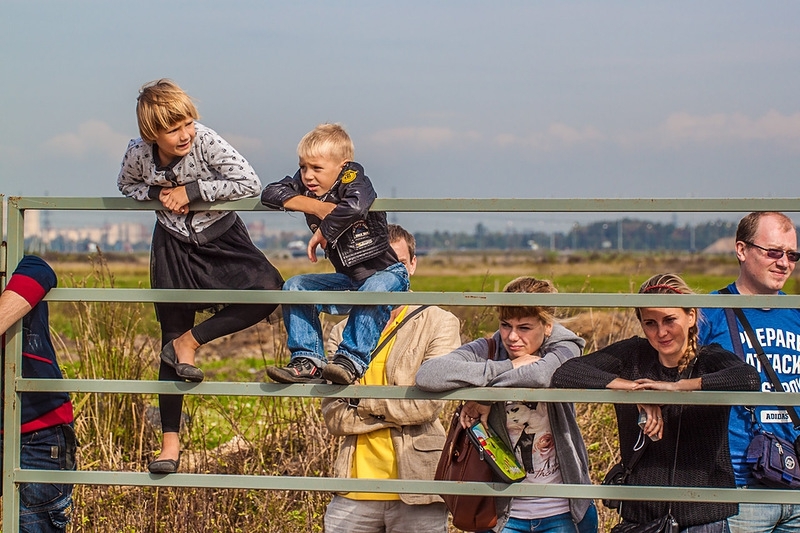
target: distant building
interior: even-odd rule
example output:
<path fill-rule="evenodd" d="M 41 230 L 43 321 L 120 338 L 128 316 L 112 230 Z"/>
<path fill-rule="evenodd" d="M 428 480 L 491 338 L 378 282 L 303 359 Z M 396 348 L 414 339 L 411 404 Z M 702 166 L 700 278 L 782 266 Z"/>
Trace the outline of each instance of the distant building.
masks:
<path fill-rule="evenodd" d="M 153 230 L 140 223 L 119 223 L 117 224 L 109 224 L 103 227 L 106 231 L 103 242 L 112 247 L 116 247 L 122 245 L 133 245 L 149 241 Z"/>
<path fill-rule="evenodd" d="M 724 237 L 717 240 L 703 250 L 702 254 L 715 254 L 719 255 L 724 254 L 732 254 L 735 249 L 735 237 Z"/>
<path fill-rule="evenodd" d="M 41 227 L 41 212 L 37 210 L 26 210 L 24 217 L 23 231 L 25 236 L 36 237 L 41 237 L 42 228 Z"/>
<path fill-rule="evenodd" d="M 64 252 L 92 252 L 98 250 L 128 252 L 149 250 L 153 228 L 152 224 L 144 224 L 136 222 L 128 222 L 106 223 L 101 226 L 46 228 L 40 221 L 40 211 L 30 210 L 25 213 L 24 231 L 26 248 L 29 252 L 42 253 L 47 251 Z M 247 224 L 248 230 L 255 244 L 263 249 L 276 249 L 284 247 L 287 242 L 292 242 L 290 253 L 305 256 L 306 245 L 305 241 L 299 241 L 300 247 L 296 250 L 298 235 L 269 228 L 263 221 L 257 220 Z"/>

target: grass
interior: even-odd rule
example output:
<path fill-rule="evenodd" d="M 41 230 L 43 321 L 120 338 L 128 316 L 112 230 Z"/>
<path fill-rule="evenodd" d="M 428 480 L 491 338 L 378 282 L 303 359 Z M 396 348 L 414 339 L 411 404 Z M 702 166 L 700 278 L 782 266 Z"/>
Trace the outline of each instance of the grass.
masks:
<path fill-rule="evenodd" d="M 192 472 L 261 475 L 331 476 L 338 441 L 325 431 L 317 399 L 186 396 L 184 406 L 187 421 L 181 434 L 183 446 L 182 470 Z M 328 493 L 313 492 L 100 486 L 76 486 L 73 532 L 207 532 L 230 531 L 295 533 L 320 531 Z M 417 274 L 412 279 L 413 291 L 473 292 L 497 291 L 518 275 L 532 275 L 553 280 L 561 292 L 629 293 L 654 272 L 675 271 L 683 273 L 690 285 L 703 293 L 724 286 L 736 276 L 736 261 L 670 255 L 658 256 L 599 254 L 567 257 L 527 254 L 497 256 L 458 254 L 420 258 Z M 68 377 L 100 379 L 156 379 L 159 330 L 151 304 L 58 302 L 51 304 L 51 327 L 57 334 L 60 360 Z M 141 471 L 158 451 L 161 432 L 152 417 L 157 401 L 147 395 L 73 394 L 77 414 L 76 427 L 81 443 L 79 467 L 86 470 Z M 262 323 L 248 334 L 256 341 L 248 345 L 236 344 L 240 334 L 217 340 L 198 351 L 198 362 L 213 381 L 264 381 L 264 366 L 287 358 L 283 325 Z M 147 258 L 111 265 L 94 255 L 85 261 L 51 259 L 62 286 L 136 288 L 149 286 Z M 576 404 L 579 420 L 590 455 L 593 479 L 597 484 L 618 457 L 613 406 L 602 404 Z M 462 335 L 466 341 L 492 332 L 496 327 L 496 316 L 492 308 L 466 306 L 449 309 L 462 319 Z M 632 321 L 626 316 L 615 318 L 609 331 L 596 325 L 604 311 L 592 310 L 584 335 L 593 348 L 631 335 Z M 314 266 L 304 260 L 274 261 L 285 277 L 309 271 L 330 271 L 326 262 Z M 600 506 L 601 524 L 608 525 L 614 515 Z"/>

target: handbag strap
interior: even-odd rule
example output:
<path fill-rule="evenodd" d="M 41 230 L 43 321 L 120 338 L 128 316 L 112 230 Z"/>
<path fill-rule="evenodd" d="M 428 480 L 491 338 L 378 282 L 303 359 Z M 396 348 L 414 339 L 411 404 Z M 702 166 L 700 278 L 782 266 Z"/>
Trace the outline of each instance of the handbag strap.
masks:
<path fill-rule="evenodd" d="M 384 338 L 373 351 L 370 357 L 372 361 L 377 355 L 396 334 L 401 327 L 422 311 L 429 307 L 428 305 L 422 305 L 406 315 L 400 323 L 388 334 Z"/>
<path fill-rule="evenodd" d="M 674 479 L 677 467 L 678 451 L 681 428 L 682 415 L 683 405 L 679 405 L 679 414 L 677 423 L 677 427 L 675 447 L 675 451 L 674 455 L 672 468 L 670 472 L 670 480 L 669 485 L 674 487 Z M 670 500 L 668 510 L 668 515 L 672 516 L 671 515 L 672 502 Z M 691 369 L 688 375 L 691 376 Z"/>
<path fill-rule="evenodd" d="M 677 424 L 677 428 L 675 444 L 675 450 L 672 468 L 670 472 L 670 486 L 674 486 L 674 479 L 677 467 L 678 454 L 682 417 L 683 407 L 682 403 L 679 407 L 679 414 Z M 690 379 L 695 365 L 697 361 L 697 357 L 694 357 L 689 363 L 686 369 L 681 374 L 678 379 Z M 671 517 L 671 509 L 672 503 L 670 500 L 668 509 L 668 513 Z"/>
<path fill-rule="evenodd" d="M 672 467 L 670 471 L 670 478 L 669 485 L 674 486 L 674 478 L 677 467 L 678 449 L 681 428 L 682 412 L 683 406 L 680 404 L 677 426 L 675 450 Z M 634 454 L 631 459 L 631 464 L 626 470 L 628 475 L 642 456 L 647 447 L 649 439 L 645 439 L 643 444 Z M 689 379 L 691 376 L 698 357 L 694 357 L 689 363 L 686 369 L 680 374 L 678 379 Z M 672 502 L 669 502 L 668 513 L 671 516 L 671 506 Z"/>
<path fill-rule="evenodd" d="M 644 439 L 643 443 L 639 448 L 635 448 L 635 452 L 631 458 L 630 465 L 625 469 L 629 472 L 632 471 L 636 464 L 642 456 L 650 439 Z M 679 377 L 679 379 L 687 379 L 691 376 L 695 364 L 697 360 L 696 356 L 689 363 L 684 371 Z M 676 451 L 675 462 L 677 459 L 677 438 L 676 441 Z M 676 465 L 673 463 L 673 471 Z M 678 431 L 680 431 L 680 427 L 679 425 Z M 685 373 L 686 378 L 683 377 Z M 682 406 L 681 411 L 682 413 Z M 680 414 L 679 419 L 680 421 Z"/>
<path fill-rule="evenodd" d="M 647 449 L 647 444 L 649 443 L 649 439 L 646 438 L 642 440 L 642 445 L 638 447 L 639 448 L 634 447 L 634 453 L 631 457 L 629 465 L 625 467 L 625 477 L 627 477 L 633 470 L 643 455 L 645 450 Z"/>
<path fill-rule="evenodd" d="M 743 327 L 746 336 L 755 350 L 760 363 L 771 383 L 775 392 L 784 391 L 781 383 L 775 371 L 765 353 L 753 329 L 741 308 L 733 308 L 732 311 L 736 316 Z M 794 406 L 780 406 L 786 410 L 794 426 L 794 430 L 800 430 L 800 418 Z M 732 294 L 729 289 L 726 287 L 717 292 L 724 294 Z M 743 346 L 742 351 L 739 355 L 744 357 Z M 731 336 L 735 335 L 731 329 Z M 740 341 L 739 346 L 742 346 Z"/>
<path fill-rule="evenodd" d="M 674 485 L 674 477 L 677 466 L 679 440 L 680 436 L 683 406 L 682 403 L 679 407 L 678 426 L 677 425 L 675 452 L 670 477 L 670 486 Z M 689 363 L 684 371 L 679 376 L 679 380 L 684 379 L 690 379 L 692 375 L 694 367 L 697 361 L 697 357 L 694 357 Z"/>
<path fill-rule="evenodd" d="M 725 308 L 724 310 L 732 345 L 733 351 L 743 359 L 745 359 L 744 349 L 739 334 L 738 326 L 736 321 L 737 319 L 732 308 Z"/>

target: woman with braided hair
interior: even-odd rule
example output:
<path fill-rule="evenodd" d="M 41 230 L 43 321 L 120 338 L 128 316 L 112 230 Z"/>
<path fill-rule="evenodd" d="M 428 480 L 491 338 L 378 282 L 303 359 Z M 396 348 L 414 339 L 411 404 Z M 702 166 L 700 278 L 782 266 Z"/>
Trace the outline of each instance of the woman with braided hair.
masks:
<path fill-rule="evenodd" d="M 622 340 L 593 353 L 566 361 L 553 375 L 552 386 L 562 388 L 681 391 L 701 390 L 732 391 L 760 390 L 759 376 L 752 367 L 717 344 L 698 347 L 698 312 L 696 308 L 668 308 L 646 307 L 635 310 L 645 336 Z M 728 421 L 730 405 L 649 405 L 615 404 L 622 461 L 627 465 L 646 437 L 651 439 L 626 481 L 628 485 L 703 487 L 735 487 L 728 446 Z M 669 510 L 678 523 L 682 533 L 725 533 L 729 531 L 726 518 L 738 512 L 738 504 L 721 502 L 688 502 L 624 501 L 621 510 L 623 523 L 644 524 L 666 515 Z M 692 294 L 691 290 L 679 276 L 667 273 L 651 277 L 640 287 L 639 294 Z"/>

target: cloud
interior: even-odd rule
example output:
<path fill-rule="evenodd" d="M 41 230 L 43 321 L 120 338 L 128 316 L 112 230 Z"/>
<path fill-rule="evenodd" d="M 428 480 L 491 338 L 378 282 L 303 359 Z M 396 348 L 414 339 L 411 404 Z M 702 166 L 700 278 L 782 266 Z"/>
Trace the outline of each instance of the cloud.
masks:
<path fill-rule="evenodd" d="M 481 141 L 481 135 L 474 131 L 459 131 L 451 128 L 441 127 L 406 127 L 382 130 L 374 133 L 367 138 L 371 143 L 382 146 L 394 146 L 398 145 L 423 150 L 437 149 L 447 147 L 457 147 Z"/>
<path fill-rule="evenodd" d="M 781 147 L 788 146 L 794 150 L 800 149 L 800 113 L 786 115 L 773 110 L 753 119 L 741 113 L 721 113 L 705 115 L 693 115 L 687 112 L 672 113 L 660 124 L 653 128 L 639 131 L 605 132 L 591 125 L 576 127 L 558 122 L 553 123 L 543 131 L 532 132 L 525 136 L 517 136 L 509 134 L 498 134 L 493 137 L 494 143 L 500 146 L 521 146 L 539 152 L 553 151 L 591 143 L 607 143 L 626 148 L 661 148 L 667 145 L 688 144 L 720 146 L 762 141 Z"/>
<path fill-rule="evenodd" d="M 107 123 L 97 120 L 90 120 L 79 125 L 77 131 L 58 135 L 46 141 L 43 146 L 44 151 L 53 155 L 70 157 L 76 159 L 82 159 L 88 156 L 100 155 L 120 161 L 130 140 L 129 136 L 115 132 Z"/>
<path fill-rule="evenodd" d="M 575 128 L 562 123 L 553 123 L 544 132 L 534 132 L 523 136 L 507 133 L 497 133 L 490 137 L 474 130 L 461 131 L 445 127 L 412 127 L 389 129 L 376 132 L 368 139 L 375 144 L 385 146 L 398 146 L 426 151 L 444 148 L 471 149 L 482 143 L 489 143 L 502 147 L 511 147 L 516 146 L 543 151 L 548 151 L 575 144 L 600 141 L 607 138 L 597 128 L 590 126 Z"/>
<path fill-rule="evenodd" d="M 525 136 L 520 136 L 504 133 L 495 135 L 493 140 L 496 145 L 503 147 L 517 146 L 544 152 L 565 148 L 579 144 L 594 143 L 607 140 L 608 136 L 592 126 L 585 126 L 578 128 L 558 122 L 549 124 L 546 130 L 539 132 L 533 132 Z"/>
<path fill-rule="evenodd" d="M 723 113 L 701 116 L 681 112 L 670 115 L 660 128 L 665 140 L 675 142 L 723 143 L 741 141 L 757 141 L 794 142 L 800 140 L 800 113 L 789 115 L 783 115 L 774 109 L 762 116 L 754 119 L 740 113 L 724 114 Z"/>
<path fill-rule="evenodd" d="M 529 152 L 543 153 L 602 143 L 630 149 L 651 148 L 657 149 L 676 144 L 723 145 L 762 141 L 783 147 L 787 145 L 796 150 L 800 149 L 800 112 L 786 116 L 772 109 L 761 117 L 752 118 L 740 113 L 723 113 L 704 115 L 693 115 L 687 112 L 676 112 L 669 115 L 663 122 L 648 129 L 610 132 L 591 125 L 576 126 L 554 121 L 544 129 L 521 134 L 498 132 L 461 131 L 447 127 L 408 127 L 383 130 L 373 134 L 369 140 L 375 144 L 407 150 L 432 151 L 448 148 L 476 150 L 484 144 L 503 149 L 523 149 Z"/>

